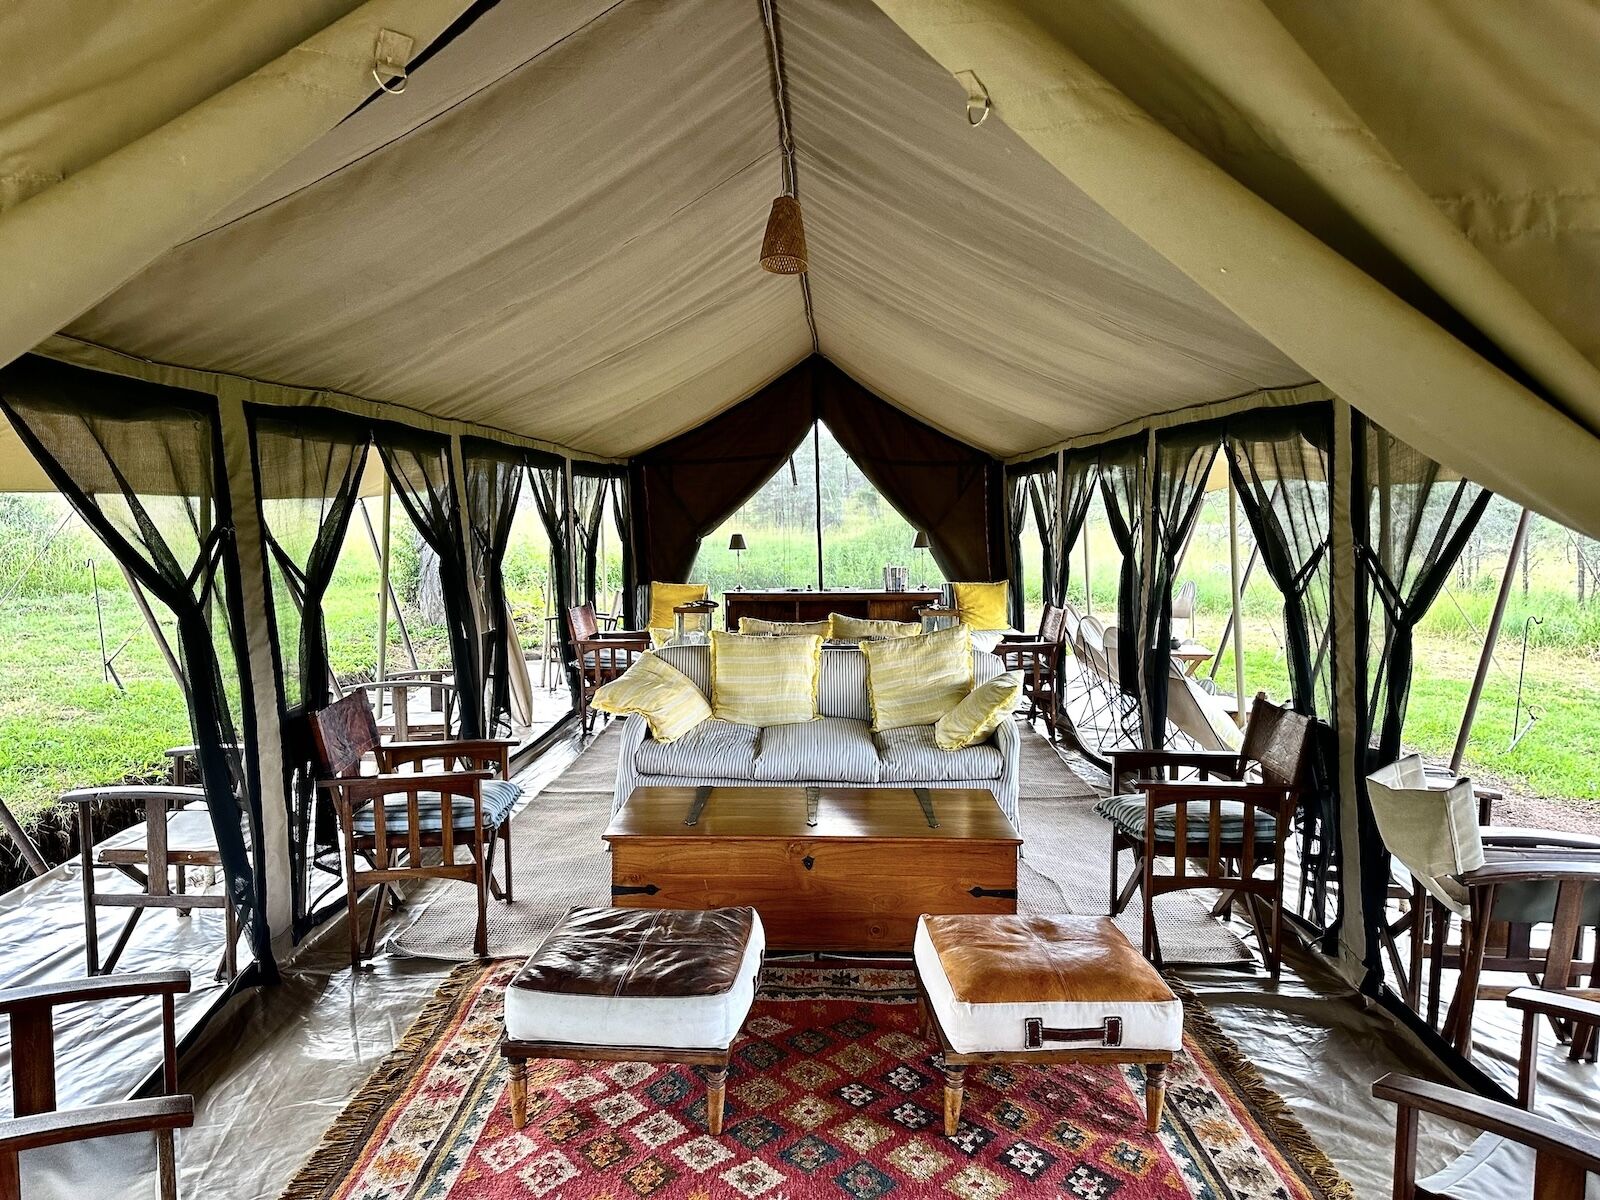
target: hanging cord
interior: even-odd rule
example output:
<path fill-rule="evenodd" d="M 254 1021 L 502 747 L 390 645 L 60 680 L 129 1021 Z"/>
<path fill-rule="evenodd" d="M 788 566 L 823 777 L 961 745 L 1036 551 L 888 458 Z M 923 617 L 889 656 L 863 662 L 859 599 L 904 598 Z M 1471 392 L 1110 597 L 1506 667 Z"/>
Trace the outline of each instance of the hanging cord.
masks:
<path fill-rule="evenodd" d="M 779 147 L 782 160 L 784 193 L 798 200 L 798 184 L 795 150 L 789 118 L 786 84 L 774 5 L 775 0 L 761 0 L 762 17 L 767 39 L 775 105 L 777 114 Z M 800 279 L 805 316 L 814 354 L 821 351 L 807 272 L 801 272 Z"/>

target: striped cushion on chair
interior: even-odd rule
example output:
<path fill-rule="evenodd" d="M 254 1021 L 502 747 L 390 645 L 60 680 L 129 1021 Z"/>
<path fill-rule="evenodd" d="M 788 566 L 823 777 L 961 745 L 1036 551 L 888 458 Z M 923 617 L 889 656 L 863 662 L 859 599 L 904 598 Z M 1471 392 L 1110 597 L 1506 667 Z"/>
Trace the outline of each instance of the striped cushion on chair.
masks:
<path fill-rule="evenodd" d="M 484 829 L 489 830 L 504 821 L 522 794 L 522 786 L 513 782 L 497 779 L 484 781 L 481 788 Z M 441 797 L 424 793 L 418 798 L 419 832 L 426 834 L 442 832 L 443 820 Z M 396 798 L 385 801 L 385 835 L 394 836 L 409 832 L 409 815 L 405 798 Z M 474 824 L 471 801 L 465 796 L 453 796 L 451 803 L 452 826 L 455 831 L 471 831 Z M 370 836 L 375 833 L 376 823 L 372 805 L 367 805 L 353 815 L 353 826 L 356 834 Z"/>
<path fill-rule="evenodd" d="M 1142 792 L 1103 798 L 1095 807 L 1096 812 L 1110 821 L 1125 835 L 1141 841 L 1145 835 L 1146 799 Z M 1244 826 L 1244 806 L 1240 801 L 1225 801 L 1220 804 L 1221 825 L 1220 841 L 1223 845 L 1242 845 Z M 1188 804 L 1187 841 L 1192 845 L 1209 839 L 1210 802 L 1195 800 Z M 1176 806 L 1158 810 L 1156 817 L 1156 836 L 1159 841 L 1170 842 L 1176 838 Z M 1255 811 L 1255 837 L 1265 843 L 1274 837 L 1276 821 L 1272 814 L 1258 807 Z"/>

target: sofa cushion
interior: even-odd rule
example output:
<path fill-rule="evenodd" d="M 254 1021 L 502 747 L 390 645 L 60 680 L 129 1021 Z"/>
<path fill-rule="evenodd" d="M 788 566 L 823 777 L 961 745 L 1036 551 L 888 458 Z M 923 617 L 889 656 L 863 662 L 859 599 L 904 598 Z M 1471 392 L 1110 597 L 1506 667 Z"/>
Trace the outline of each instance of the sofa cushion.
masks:
<path fill-rule="evenodd" d="M 866 660 L 868 685 L 875 731 L 933 724 L 961 703 L 973 686 L 974 665 L 969 630 L 964 626 L 958 626 L 909 638 L 865 642 L 860 649 Z"/>
<path fill-rule="evenodd" d="M 1008 718 L 1015 709 L 1022 693 L 1022 676 L 1016 673 L 1006 673 L 976 686 L 959 705 L 934 724 L 934 740 L 940 749 L 953 752 L 987 740 L 1000 722 Z"/>
<path fill-rule="evenodd" d="M 652 738 L 661 743 L 670 742 L 691 731 L 711 716 L 711 708 L 705 697 L 683 673 L 653 653 L 642 656 L 620 676 L 599 688 L 590 700 L 595 710 L 621 715 L 640 713 L 648 722 Z"/>
<path fill-rule="evenodd" d="M 762 781 L 800 781 L 819 780 L 866 784 L 878 782 L 880 772 L 879 754 L 866 721 L 826 717 L 814 722 L 771 727 L 762 731 L 753 778 Z"/>
<path fill-rule="evenodd" d="M 662 661 L 674 667 L 688 678 L 709 701 L 710 695 L 710 651 L 708 641 L 696 644 L 691 643 L 660 647 L 654 652 Z"/>
<path fill-rule="evenodd" d="M 792 636 L 819 636 L 825 639 L 833 637 L 831 616 L 820 621 L 802 622 L 773 621 L 754 617 L 741 617 L 739 623 L 738 632 L 747 635 Z"/>
<path fill-rule="evenodd" d="M 710 653 L 713 715 L 721 719 L 763 727 L 814 721 L 818 715 L 817 704 L 822 638 L 817 636 L 756 636 L 714 631 L 710 635 Z"/>
<path fill-rule="evenodd" d="M 675 630 L 676 624 L 674 609 L 680 606 L 708 599 L 709 585 L 674 583 L 651 581 L 649 593 L 648 627 Z"/>
<path fill-rule="evenodd" d="M 1009 585 L 1007 581 L 990 582 L 953 582 L 949 585 L 959 622 L 976 631 L 1004 630 L 1010 626 L 1009 599 Z"/>
<path fill-rule="evenodd" d="M 905 622 L 889 620 L 856 618 L 843 614 L 832 614 L 832 636 L 842 640 L 858 641 L 872 639 L 906 637 L 919 635 L 923 630 L 920 622 Z"/>
<path fill-rule="evenodd" d="M 635 769 L 639 774 L 716 779 L 749 780 L 755 778 L 752 773 L 761 731 L 756 728 L 711 718 L 670 743 L 663 744 L 648 738 L 641 742 L 635 754 Z"/>
<path fill-rule="evenodd" d="M 840 717 L 866 721 L 871 720 L 871 708 L 867 693 L 865 657 L 856 647 L 825 647 L 822 654 L 818 698 L 818 712 L 825 717 Z"/>
<path fill-rule="evenodd" d="M 879 751 L 880 763 L 878 782 L 886 784 L 953 781 L 985 781 L 1001 778 L 1004 766 L 1004 755 L 991 741 L 952 751 L 941 750 L 935 745 L 933 725 L 920 725 L 880 732 L 873 735 Z"/>

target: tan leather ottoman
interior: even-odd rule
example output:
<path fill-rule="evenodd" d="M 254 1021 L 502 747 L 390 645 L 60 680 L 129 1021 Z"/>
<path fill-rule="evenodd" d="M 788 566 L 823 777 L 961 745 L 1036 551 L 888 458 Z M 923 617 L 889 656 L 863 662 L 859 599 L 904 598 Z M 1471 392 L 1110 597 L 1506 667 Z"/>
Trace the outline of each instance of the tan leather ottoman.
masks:
<path fill-rule="evenodd" d="M 945 1133 L 953 1136 L 959 1124 L 967 1065 L 1000 1062 L 1044 1065 L 1064 1061 L 1145 1064 L 1147 1123 L 1152 1133 L 1158 1128 L 1164 1104 L 1165 1070 L 1182 1044 L 1183 1008 L 1157 971 L 1133 947 L 1109 918 L 1078 916 L 949 915 L 920 917 L 914 945 L 914 957 L 927 1021 L 941 1048 L 945 1088 Z"/>
<path fill-rule="evenodd" d="M 749 906 L 702 911 L 575 907 L 548 935 L 507 987 L 501 1054 L 509 1060 L 509 1092 L 514 1127 L 526 1124 L 526 1061 L 533 1058 L 679 1063 L 700 1068 L 708 1084 L 707 1121 L 712 1136 L 721 1132 L 729 1051 L 753 1004 L 765 943 L 759 916 Z"/>

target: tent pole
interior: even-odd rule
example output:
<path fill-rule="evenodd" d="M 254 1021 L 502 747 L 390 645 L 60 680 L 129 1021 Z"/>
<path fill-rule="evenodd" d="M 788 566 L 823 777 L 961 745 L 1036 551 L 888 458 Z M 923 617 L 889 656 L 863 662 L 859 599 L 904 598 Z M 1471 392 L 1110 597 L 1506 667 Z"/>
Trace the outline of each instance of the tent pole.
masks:
<path fill-rule="evenodd" d="M 1085 598 L 1085 615 L 1092 615 L 1092 577 L 1090 573 L 1090 540 L 1086 522 L 1082 532 L 1083 548 L 1083 559 Z"/>
<path fill-rule="evenodd" d="M 142 589 L 127 567 L 119 559 L 118 563 L 136 606 L 139 610 L 181 691 L 187 696 L 187 684 L 180 665 Z"/>
<path fill-rule="evenodd" d="M 1523 507 L 1515 528 L 1506 567 L 1488 625 L 1485 632 L 1482 648 L 1449 765 L 1450 772 L 1457 774 L 1460 770 L 1476 713 L 1515 578 L 1517 565 L 1523 550 L 1530 518 L 1530 510 Z"/>
<path fill-rule="evenodd" d="M 1229 641 L 1234 631 L 1235 619 L 1235 611 L 1231 611 L 1219 640 L 1219 654 L 1213 658 L 1209 669 L 1210 679 L 1215 680 L 1220 663 L 1220 647 Z M 1247 558 L 1240 579 L 1240 592 L 1247 588 L 1252 577 L 1254 568 L 1257 563 L 1259 554 L 1259 544 L 1255 544 Z"/>
<path fill-rule="evenodd" d="M 419 669 L 419 661 L 415 652 L 397 595 L 396 596 L 391 579 L 387 586 L 387 592 L 412 670 Z M 383 558 L 383 553 L 364 498 L 357 504 L 362 514 L 369 541 L 381 567 Z M 390 522 L 385 520 L 385 530 L 389 530 Z M 386 480 L 386 498 L 388 494 L 388 481 Z"/>
<path fill-rule="evenodd" d="M 1229 552 L 1231 601 L 1230 621 L 1233 645 L 1235 682 L 1236 718 L 1242 725 L 1245 717 L 1245 677 L 1241 612 L 1242 585 L 1239 558 L 1237 490 L 1231 470 L 1228 477 Z"/>
<path fill-rule="evenodd" d="M 820 467 L 820 421 L 816 421 L 813 426 L 814 486 L 816 547 L 817 557 L 817 588 L 819 593 L 824 590 L 823 544 L 821 508 Z"/>
<path fill-rule="evenodd" d="M 391 573 L 391 484 L 386 476 L 382 498 L 381 515 L 381 535 L 379 549 L 378 620 L 377 643 L 376 678 L 380 680 L 386 678 L 388 639 L 388 595 Z M 381 718 L 384 702 L 384 690 L 378 689 L 378 711 Z"/>

